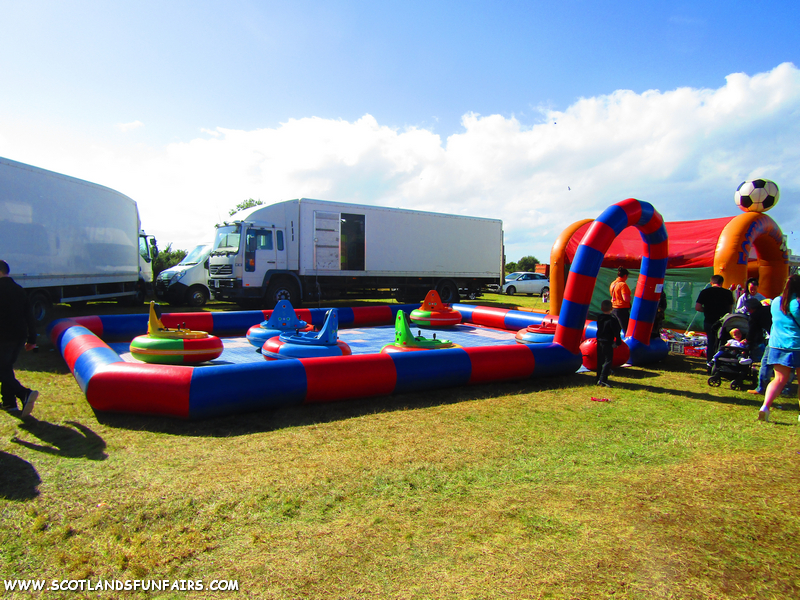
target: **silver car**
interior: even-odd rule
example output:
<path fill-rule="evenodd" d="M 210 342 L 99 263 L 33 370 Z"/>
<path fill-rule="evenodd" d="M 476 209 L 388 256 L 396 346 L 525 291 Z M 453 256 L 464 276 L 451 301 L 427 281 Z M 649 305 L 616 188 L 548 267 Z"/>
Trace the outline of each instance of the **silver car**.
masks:
<path fill-rule="evenodd" d="M 549 293 L 549 279 L 543 274 L 531 272 L 520 272 L 513 273 L 506 277 L 506 281 L 502 287 L 502 292 L 509 295 L 520 293 L 531 295 L 535 294 L 540 295 L 545 293 Z M 508 278 L 514 276 L 513 280 Z"/>

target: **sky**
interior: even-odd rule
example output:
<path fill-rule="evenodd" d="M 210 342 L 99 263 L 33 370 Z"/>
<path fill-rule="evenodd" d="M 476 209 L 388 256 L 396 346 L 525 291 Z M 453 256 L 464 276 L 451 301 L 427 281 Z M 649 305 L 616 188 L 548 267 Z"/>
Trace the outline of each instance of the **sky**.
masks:
<path fill-rule="evenodd" d="M 212 239 L 214 228 L 238 202 L 251 198 L 267 203 L 306 197 L 503 219 L 507 261 L 531 254 L 546 263 L 559 232 L 577 220 L 597 217 L 609 205 L 631 196 L 653 204 L 669 222 L 737 215 L 732 194 L 744 180 L 763 176 L 779 183 L 782 198 L 768 214 L 780 225 L 794 254 L 800 254 L 800 14 L 795 1 L 610 2 L 606 1 L 409 1 L 390 3 L 359 1 L 183 1 L 0 0 L 0 156 L 112 187 L 137 201 L 144 230 L 182 250 Z"/>

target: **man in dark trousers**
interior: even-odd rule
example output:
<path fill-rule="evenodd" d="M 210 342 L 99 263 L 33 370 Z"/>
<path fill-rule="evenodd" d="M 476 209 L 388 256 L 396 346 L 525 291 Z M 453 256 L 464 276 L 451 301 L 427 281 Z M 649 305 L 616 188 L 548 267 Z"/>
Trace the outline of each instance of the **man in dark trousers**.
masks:
<path fill-rule="evenodd" d="M 723 276 L 715 274 L 710 279 L 711 285 L 700 292 L 696 304 L 696 310 L 704 314 L 704 330 L 708 338 L 707 355 L 708 359 L 718 350 L 717 346 L 718 340 L 717 329 L 713 326 L 724 315 L 732 311 L 734 303 L 734 298 L 731 291 L 723 287 L 724 280 Z"/>
<path fill-rule="evenodd" d="M 21 400 L 22 405 L 21 418 L 30 416 L 39 392 L 24 387 L 15 377 L 14 364 L 22 350 L 33 350 L 37 334 L 34 316 L 24 291 L 9 275 L 10 269 L 6 261 L 0 260 L 0 391 L 3 409 L 11 413 L 18 412 L 17 399 Z"/>
<path fill-rule="evenodd" d="M 618 319 L 612 313 L 613 306 L 611 300 L 602 300 L 601 305 L 602 314 L 597 320 L 597 331 L 596 335 L 597 345 L 597 362 L 598 368 L 596 384 L 605 387 L 611 387 L 607 380 L 610 373 L 613 359 L 613 350 L 622 343 Z"/>

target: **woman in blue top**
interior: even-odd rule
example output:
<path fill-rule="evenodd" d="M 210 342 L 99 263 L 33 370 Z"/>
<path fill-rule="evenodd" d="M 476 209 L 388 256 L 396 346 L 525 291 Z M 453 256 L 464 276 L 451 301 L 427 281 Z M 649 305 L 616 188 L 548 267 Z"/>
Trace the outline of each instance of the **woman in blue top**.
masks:
<path fill-rule="evenodd" d="M 765 354 L 765 358 L 775 371 L 775 376 L 766 389 L 765 400 L 763 405 L 759 412 L 758 419 L 762 421 L 768 421 L 771 404 L 788 381 L 790 375 L 795 369 L 800 368 L 800 275 L 791 275 L 787 281 L 782 295 L 774 299 L 771 305 L 772 323 L 769 346 Z"/>

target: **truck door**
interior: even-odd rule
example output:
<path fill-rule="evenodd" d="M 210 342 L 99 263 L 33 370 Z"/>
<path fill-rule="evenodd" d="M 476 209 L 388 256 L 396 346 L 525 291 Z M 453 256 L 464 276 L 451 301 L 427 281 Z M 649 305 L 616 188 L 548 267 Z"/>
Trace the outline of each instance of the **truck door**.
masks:
<path fill-rule="evenodd" d="M 285 243 L 285 231 L 282 229 L 275 229 L 275 242 L 277 253 L 277 259 L 276 268 L 280 270 L 288 270 L 288 250 Z"/>
<path fill-rule="evenodd" d="M 245 238 L 245 246 L 244 267 L 242 283 L 244 288 L 253 287 L 259 287 L 263 284 L 264 275 L 268 270 L 277 268 L 277 254 L 274 241 L 274 230 L 262 228 L 252 228 L 247 230 Z"/>
<path fill-rule="evenodd" d="M 314 245 L 314 265 L 316 270 L 340 270 L 340 217 L 339 213 L 320 211 L 314 211 L 314 226 L 315 230 Z"/>

